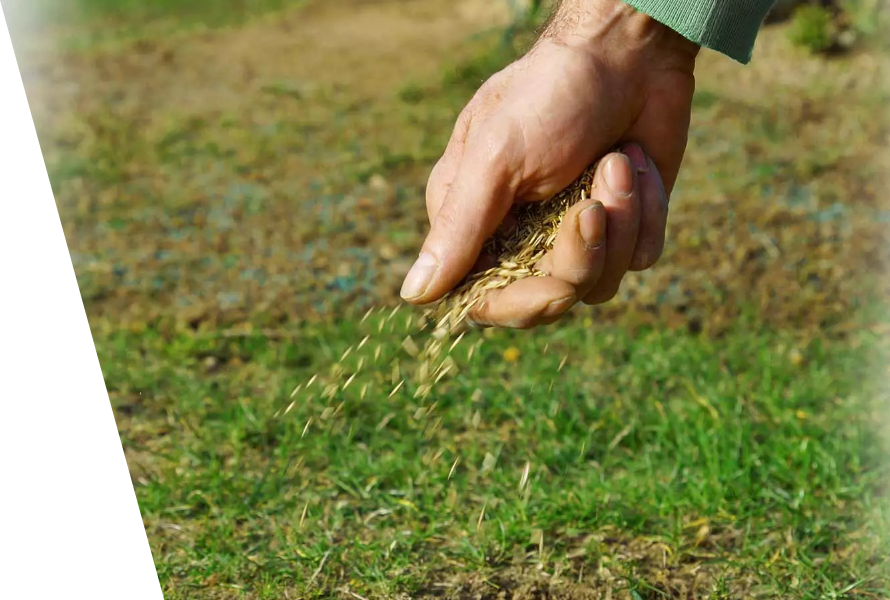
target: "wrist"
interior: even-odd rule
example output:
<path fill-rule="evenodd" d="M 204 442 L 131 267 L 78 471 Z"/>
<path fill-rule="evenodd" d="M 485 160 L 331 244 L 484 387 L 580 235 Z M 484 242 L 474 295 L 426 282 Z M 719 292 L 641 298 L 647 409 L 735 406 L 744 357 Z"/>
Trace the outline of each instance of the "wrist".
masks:
<path fill-rule="evenodd" d="M 541 40 L 548 40 L 582 50 L 600 53 L 604 50 L 620 49 L 623 56 L 630 59 L 642 59 L 649 63 L 655 62 L 664 66 L 676 67 L 692 71 L 700 46 L 646 14 L 637 10 L 622 0 L 559 0 L 558 5 L 541 34 Z"/>

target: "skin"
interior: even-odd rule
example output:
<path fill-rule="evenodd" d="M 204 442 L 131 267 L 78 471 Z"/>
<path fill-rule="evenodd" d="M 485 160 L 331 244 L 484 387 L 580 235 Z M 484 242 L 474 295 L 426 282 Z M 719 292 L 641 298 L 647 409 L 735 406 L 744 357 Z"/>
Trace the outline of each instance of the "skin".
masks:
<path fill-rule="evenodd" d="M 618 0 L 562 0 L 532 50 L 484 83 L 461 113 L 445 151 L 429 177 L 426 201 L 431 228 L 417 261 L 405 280 L 401 297 L 418 306 L 439 300 L 473 269 L 483 267 L 488 257 L 479 257 L 484 241 L 503 225 L 512 203 L 545 200 L 573 182 L 588 165 L 601 158 L 593 198 L 570 209 L 553 249 L 538 266 L 549 276 L 522 280 L 489 295 L 469 319 L 479 325 L 524 328 L 555 322 L 577 303 L 601 304 L 614 298 L 626 273 L 651 268 L 663 251 L 669 199 L 686 149 L 698 46 Z"/>

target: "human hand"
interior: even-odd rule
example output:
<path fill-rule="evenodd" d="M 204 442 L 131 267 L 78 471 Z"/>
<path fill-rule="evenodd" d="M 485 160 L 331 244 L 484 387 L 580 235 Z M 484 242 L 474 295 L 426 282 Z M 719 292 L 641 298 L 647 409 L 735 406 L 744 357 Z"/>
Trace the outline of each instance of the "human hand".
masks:
<path fill-rule="evenodd" d="M 658 260 L 663 248 L 668 199 L 685 152 L 694 84 L 693 71 L 697 46 L 618 0 L 564 0 L 540 39 L 529 53 L 486 81 L 461 114 L 444 154 L 432 171 L 427 189 L 427 208 L 432 226 L 419 258 L 403 285 L 402 296 L 413 304 L 426 304 L 444 296 L 478 263 L 483 244 L 503 222 L 513 202 L 545 200 L 570 184 L 589 164 L 620 143 L 626 156 L 608 155 L 600 164 L 595 199 L 572 209 L 566 218 L 553 251 L 538 266 L 551 276 L 524 279 L 490 295 L 469 317 L 477 323 L 513 327 L 527 327 L 556 320 L 579 300 L 595 305 L 614 298 L 626 271 L 647 269 Z M 604 208 L 584 211 L 595 206 L 598 199 Z M 584 240 L 592 235 L 602 242 Z"/>

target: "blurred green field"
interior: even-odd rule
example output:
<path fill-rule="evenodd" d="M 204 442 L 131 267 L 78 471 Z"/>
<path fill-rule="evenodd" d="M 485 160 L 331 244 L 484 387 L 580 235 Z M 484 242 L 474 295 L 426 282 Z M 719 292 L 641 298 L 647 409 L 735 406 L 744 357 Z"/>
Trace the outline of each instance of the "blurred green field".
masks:
<path fill-rule="evenodd" d="M 512 59 L 531 38 L 518 7 L 480 0 L 248 2 L 132 3 L 94 0 L 42 20 L 23 3 L 10 23 L 29 23 L 12 36 L 165 598 L 625 598 L 888 598 L 887 410 L 885 280 L 888 202 L 887 56 L 867 46 L 828 61 L 790 47 L 785 25 L 764 30 L 753 65 L 742 67 L 708 53 L 702 56 L 688 156 L 672 202 L 665 256 L 652 271 L 629 276 L 615 301 L 537 332 L 476 332 L 454 348 L 457 372 L 441 381 L 432 397 L 415 401 L 410 381 L 391 397 L 389 392 L 416 363 L 401 347 L 411 310 L 386 319 L 425 231 L 424 183 L 460 109 L 483 79 Z M 348 389 L 328 399 L 318 383 L 290 397 L 294 387 L 328 371 L 351 345 L 341 378 L 357 374 Z M 367 308 L 388 309 L 360 323 Z M 363 355 L 355 347 L 368 334 Z"/>

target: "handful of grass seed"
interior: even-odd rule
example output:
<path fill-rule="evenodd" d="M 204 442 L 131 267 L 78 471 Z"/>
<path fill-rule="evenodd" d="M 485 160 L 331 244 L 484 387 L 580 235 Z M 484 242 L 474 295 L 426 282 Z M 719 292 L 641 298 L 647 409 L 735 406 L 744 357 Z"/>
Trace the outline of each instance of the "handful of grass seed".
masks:
<path fill-rule="evenodd" d="M 504 288 L 516 281 L 528 277 L 545 275 L 534 266 L 552 249 L 565 213 L 576 203 L 591 197 L 596 167 L 595 163 L 569 186 L 548 200 L 514 205 L 512 213 L 518 223 L 508 236 L 498 233 L 487 241 L 482 253 L 495 256 L 498 262 L 496 266 L 469 276 L 447 295 L 426 315 L 435 322 L 434 334 L 440 337 L 465 330 L 468 314 L 483 298 L 490 291 Z"/>
<path fill-rule="evenodd" d="M 403 350 L 416 364 L 414 398 L 425 398 L 439 381 L 457 371 L 457 364 L 451 355 L 466 333 L 468 314 L 490 291 L 504 288 L 522 278 L 546 275 L 536 269 L 537 263 L 552 249 L 565 214 L 576 203 L 591 197 L 596 167 L 595 163 L 569 186 L 548 200 L 515 205 L 511 210 L 517 224 L 507 235 L 499 231 L 486 242 L 483 253 L 496 257 L 496 266 L 469 276 L 434 306 L 426 311 L 418 322 L 410 315 L 404 326 L 410 330 L 416 323 L 421 331 L 433 324 L 432 332 L 421 348 L 408 333 L 398 348 L 383 348 L 381 344 L 368 344 L 371 335 L 366 336 L 356 347 L 350 346 L 336 364 L 332 366 L 329 377 L 313 376 L 308 383 L 299 385 L 290 396 L 293 400 L 283 414 L 288 413 L 298 400 L 293 398 L 300 392 L 309 393 L 310 388 L 321 390 L 321 399 L 332 400 L 351 385 L 358 386 L 360 400 L 364 400 L 372 385 L 388 385 L 379 397 L 391 398 L 405 391 L 404 367 L 398 355 Z M 399 310 L 398 306 L 386 317 L 378 310 L 377 333 L 383 333 L 386 328 L 393 334 L 396 326 L 395 316 Z M 390 367 L 388 377 L 385 369 L 375 368 L 365 382 L 353 384 L 366 366 L 379 365 L 384 360 Z M 342 401 L 336 410 L 329 407 L 318 418 L 336 416 L 343 405 Z M 479 343 L 468 348 L 467 360 L 471 359 Z M 373 347 L 373 357 L 360 355 L 364 346 L 366 354 Z M 373 309 L 362 318 L 362 323 L 373 315 Z M 358 361 L 351 367 L 351 360 Z"/>

